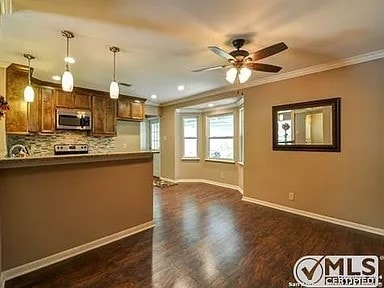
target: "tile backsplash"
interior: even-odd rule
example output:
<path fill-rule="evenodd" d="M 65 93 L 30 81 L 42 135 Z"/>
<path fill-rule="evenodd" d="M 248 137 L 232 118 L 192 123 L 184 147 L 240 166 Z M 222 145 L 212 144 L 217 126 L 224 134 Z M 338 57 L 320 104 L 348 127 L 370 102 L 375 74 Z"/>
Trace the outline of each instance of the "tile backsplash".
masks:
<path fill-rule="evenodd" d="M 115 149 L 115 137 L 97 137 L 89 136 L 86 132 L 68 131 L 62 131 L 52 135 L 7 135 L 7 147 L 9 152 L 10 147 L 16 144 L 21 144 L 27 147 L 31 155 L 38 156 L 45 156 L 54 154 L 54 145 L 59 144 L 89 144 L 89 153 L 107 153 Z"/>

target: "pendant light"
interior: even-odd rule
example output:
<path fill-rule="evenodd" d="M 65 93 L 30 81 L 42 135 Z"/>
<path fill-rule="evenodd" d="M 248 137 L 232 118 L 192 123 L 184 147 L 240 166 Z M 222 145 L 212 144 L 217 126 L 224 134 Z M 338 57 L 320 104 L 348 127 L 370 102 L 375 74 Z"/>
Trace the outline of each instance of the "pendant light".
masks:
<path fill-rule="evenodd" d="M 66 68 L 63 74 L 62 79 L 62 88 L 63 90 L 68 92 L 72 92 L 74 83 L 73 76 L 69 69 L 69 61 L 66 61 Z M 74 38 L 74 34 L 70 31 L 65 30 L 61 31 L 62 35 L 62 36 L 66 37 L 66 55 L 65 59 L 69 59 L 70 58 L 69 53 L 69 40 L 70 38 Z"/>
<path fill-rule="evenodd" d="M 110 84 L 110 98 L 113 99 L 118 99 L 119 95 L 119 85 L 115 78 L 116 66 L 116 52 L 117 54 L 120 50 L 118 47 L 114 46 L 113 46 L 108 49 L 112 52 L 113 52 L 113 78 Z"/>
<path fill-rule="evenodd" d="M 28 59 L 28 85 L 25 87 L 24 92 L 24 100 L 29 103 L 32 102 L 34 102 L 34 91 L 32 86 L 31 85 L 31 70 L 30 61 L 36 58 L 33 55 L 29 54 L 24 54 L 23 56 Z"/>

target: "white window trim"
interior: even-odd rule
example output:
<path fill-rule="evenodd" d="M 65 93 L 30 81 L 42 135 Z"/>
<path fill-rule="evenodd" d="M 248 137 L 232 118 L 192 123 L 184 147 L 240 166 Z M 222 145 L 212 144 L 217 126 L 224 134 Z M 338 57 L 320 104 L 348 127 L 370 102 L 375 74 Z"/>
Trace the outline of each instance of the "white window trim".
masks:
<path fill-rule="evenodd" d="M 191 114 L 187 115 L 182 115 L 181 118 L 181 123 L 182 123 L 181 127 L 182 133 L 181 132 L 182 138 L 181 136 L 182 141 L 181 145 L 182 147 L 182 151 L 181 160 L 200 160 L 199 153 L 199 127 L 200 123 L 199 119 L 199 115 Z M 195 118 L 197 122 L 197 132 L 196 137 L 184 137 L 184 119 L 187 118 Z M 184 144 L 185 140 L 184 142 L 185 139 L 196 139 L 196 148 L 197 156 L 195 157 L 189 157 L 185 156 Z"/>
<path fill-rule="evenodd" d="M 206 149 L 205 153 L 206 153 L 205 161 L 220 162 L 231 163 L 235 163 L 235 154 L 234 156 L 235 150 L 235 130 L 234 126 L 235 122 L 235 113 L 231 112 L 227 112 L 229 113 L 225 113 L 208 115 L 205 117 L 206 131 Z M 232 137 L 228 136 L 222 137 L 209 137 L 210 133 L 209 122 L 210 124 L 209 118 L 216 117 L 225 116 L 227 115 L 232 115 L 233 119 L 233 135 Z M 209 145 L 210 139 L 232 139 L 233 145 L 232 144 L 233 150 L 233 157 L 232 159 L 228 158 L 210 158 L 209 155 Z"/>
<path fill-rule="evenodd" d="M 238 144 L 239 152 L 238 159 L 239 159 L 238 163 L 243 166 L 244 164 L 244 154 L 245 156 L 244 145 L 245 141 L 244 140 L 245 136 L 244 123 L 244 107 L 242 105 L 239 110 L 238 120 L 239 120 Z M 242 119 L 241 118 L 241 114 L 243 115 L 243 119 Z"/>

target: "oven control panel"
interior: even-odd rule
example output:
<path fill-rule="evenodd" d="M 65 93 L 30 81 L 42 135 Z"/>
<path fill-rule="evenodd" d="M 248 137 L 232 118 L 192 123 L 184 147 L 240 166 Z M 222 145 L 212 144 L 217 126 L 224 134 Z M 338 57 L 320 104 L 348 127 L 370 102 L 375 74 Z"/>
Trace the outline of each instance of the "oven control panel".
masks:
<path fill-rule="evenodd" d="M 81 154 L 87 154 L 89 151 L 89 146 L 86 144 L 59 144 L 54 146 L 54 154 L 57 155 L 62 155 Z"/>

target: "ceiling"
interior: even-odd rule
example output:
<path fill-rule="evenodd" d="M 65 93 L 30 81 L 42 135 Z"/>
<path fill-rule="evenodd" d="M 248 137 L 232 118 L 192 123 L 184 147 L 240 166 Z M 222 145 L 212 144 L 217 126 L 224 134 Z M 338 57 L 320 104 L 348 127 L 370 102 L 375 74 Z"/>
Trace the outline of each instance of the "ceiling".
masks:
<path fill-rule="evenodd" d="M 150 99 L 151 94 L 158 94 L 157 103 L 164 103 L 231 85 L 225 81 L 223 70 L 192 73 L 191 70 L 208 66 L 224 64 L 226 62 L 208 50 L 206 46 L 215 45 L 231 52 L 230 40 L 243 35 L 248 41 L 244 49 L 252 51 L 283 41 L 289 46 L 288 50 L 259 62 L 283 66 L 282 73 L 383 49 L 384 45 L 384 1 L 380 0 L 287 0 L 283 1 L 273 0 L 239 0 L 235 2 L 228 0 L 68 0 L 13 0 L 13 14 L 2 15 L 0 33 L 0 61 L 27 64 L 22 53 L 31 53 L 37 57 L 32 63 L 37 78 L 50 81 L 53 74 L 61 75 L 64 69 L 65 41 L 60 32 L 64 29 L 74 32 L 75 37 L 71 42 L 71 54 L 77 61 L 70 67 L 75 77 L 75 85 L 108 91 L 112 73 L 113 54 L 108 49 L 114 44 L 123 50 L 117 54 L 117 80 L 133 84 L 132 88 L 121 87 L 121 93 Z M 269 73 L 253 72 L 252 80 L 268 77 Z M 175 88 L 181 84 L 186 87 L 184 91 L 179 91 Z"/>

